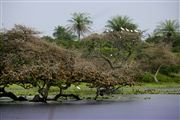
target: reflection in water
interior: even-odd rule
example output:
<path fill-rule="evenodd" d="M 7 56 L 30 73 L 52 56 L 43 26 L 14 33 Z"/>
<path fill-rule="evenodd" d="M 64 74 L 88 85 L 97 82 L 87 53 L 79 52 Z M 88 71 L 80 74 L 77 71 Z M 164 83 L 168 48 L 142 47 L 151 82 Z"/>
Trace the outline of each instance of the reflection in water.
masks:
<path fill-rule="evenodd" d="M 112 100 L 97 101 L 91 100 L 87 101 L 83 100 L 79 101 L 69 101 L 61 103 L 59 103 L 55 102 L 46 104 L 42 103 L 30 103 L 24 102 L 13 104 L 11 101 L 11 104 L 7 104 L 0 102 L 0 120 L 60 120 L 87 120 L 85 119 L 92 120 L 114 120 L 112 119 L 121 120 L 180 120 L 180 95 L 133 95 L 131 96 L 120 96 L 119 100 L 114 101 Z"/>

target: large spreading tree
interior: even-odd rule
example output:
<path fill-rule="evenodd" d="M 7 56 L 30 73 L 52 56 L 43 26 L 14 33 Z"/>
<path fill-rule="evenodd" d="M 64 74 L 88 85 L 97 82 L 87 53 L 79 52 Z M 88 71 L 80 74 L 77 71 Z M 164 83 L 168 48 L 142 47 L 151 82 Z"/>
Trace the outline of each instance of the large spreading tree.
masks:
<path fill-rule="evenodd" d="M 71 94 L 64 94 L 63 91 L 69 88 L 73 84 L 82 83 L 86 83 L 91 84 L 91 87 L 96 88 L 98 92 L 100 88 L 112 89 L 111 88 L 118 83 L 112 79 L 110 75 L 98 70 L 95 65 L 91 65 L 91 62 L 87 62 L 81 58 L 79 58 L 76 54 L 71 51 L 62 48 L 52 43 L 43 40 L 34 33 L 36 32 L 27 32 L 29 31 L 33 31 L 32 29 L 21 25 L 16 25 L 14 28 L 5 32 L 2 41 L 3 48 L 0 52 L 0 62 L 1 60 L 0 67 L 0 97 L 5 97 L 3 96 L 9 97 L 15 100 L 21 100 L 11 92 L 7 92 L 5 89 L 8 85 L 15 84 L 23 86 L 25 89 L 27 84 L 29 84 L 33 87 L 38 87 L 38 95 L 35 95 L 33 101 L 41 101 L 45 102 L 48 98 L 48 94 L 49 90 L 52 86 L 58 87 L 61 91 L 54 98 L 56 101 L 60 96 L 67 97 L 73 97 L 76 99 L 81 99 L 77 95 Z M 99 94 L 97 91 L 96 99 Z"/>

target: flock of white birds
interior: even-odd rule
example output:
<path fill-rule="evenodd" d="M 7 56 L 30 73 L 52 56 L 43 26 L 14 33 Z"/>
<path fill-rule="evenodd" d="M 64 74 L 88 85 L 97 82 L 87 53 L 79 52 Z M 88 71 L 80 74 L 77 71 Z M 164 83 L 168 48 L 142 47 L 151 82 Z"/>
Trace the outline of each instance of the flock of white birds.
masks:
<path fill-rule="evenodd" d="M 120 29 L 123 31 L 130 32 L 134 32 L 138 33 L 140 31 L 136 30 L 130 30 L 126 28 L 121 27 Z M 108 33 L 109 32 L 113 32 L 113 29 L 109 29 L 109 30 L 104 31 Z"/>

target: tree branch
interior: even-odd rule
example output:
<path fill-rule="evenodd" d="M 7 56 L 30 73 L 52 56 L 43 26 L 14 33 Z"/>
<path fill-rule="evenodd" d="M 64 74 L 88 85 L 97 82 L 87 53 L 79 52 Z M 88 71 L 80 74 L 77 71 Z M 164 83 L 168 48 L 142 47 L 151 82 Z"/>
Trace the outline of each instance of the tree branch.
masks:
<path fill-rule="evenodd" d="M 113 70 L 119 68 L 123 67 L 121 66 L 123 65 L 114 66 L 110 59 L 105 56 L 102 54 L 100 54 L 101 57 L 106 61 L 107 61 L 110 66 Z"/>

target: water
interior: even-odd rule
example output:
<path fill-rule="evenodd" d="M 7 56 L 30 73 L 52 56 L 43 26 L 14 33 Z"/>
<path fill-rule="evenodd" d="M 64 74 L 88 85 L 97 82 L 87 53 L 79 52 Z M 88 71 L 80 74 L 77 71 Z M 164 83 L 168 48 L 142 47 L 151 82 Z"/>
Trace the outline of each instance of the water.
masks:
<path fill-rule="evenodd" d="M 29 103 L 25 102 L 17 103 L 15 104 L 11 102 L 7 104 L 0 102 L 0 120 L 180 120 L 180 95 L 131 95 L 129 96 L 121 96 L 120 95 L 119 100 L 113 101 L 114 100 L 94 101 L 93 100 L 87 101 L 70 101 L 62 103 L 51 103 L 46 104 L 40 103 Z"/>

